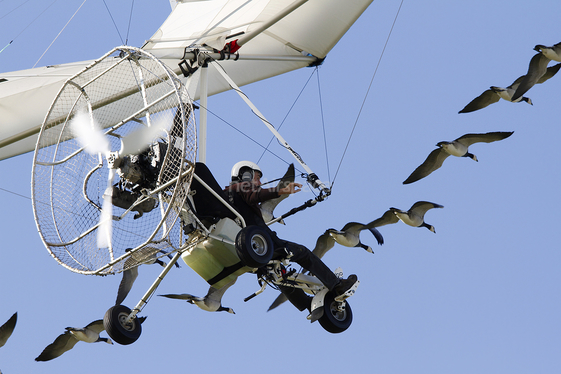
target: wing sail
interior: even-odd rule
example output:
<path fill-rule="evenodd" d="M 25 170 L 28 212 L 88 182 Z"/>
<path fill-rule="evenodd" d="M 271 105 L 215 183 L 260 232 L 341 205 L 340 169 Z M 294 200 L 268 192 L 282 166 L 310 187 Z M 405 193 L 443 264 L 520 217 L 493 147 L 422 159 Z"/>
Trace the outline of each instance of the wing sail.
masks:
<path fill-rule="evenodd" d="M 0 73 L 0 160 L 8 158 L 34 150 L 40 128 L 51 104 L 66 80 L 79 72 L 85 67 L 89 65 L 92 61 L 81 62 L 36 68 L 8 73 Z"/>
<path fill-rule="evenodd" d="M 241 86 L 304 67 L 315 61 L 323 59 L 373 0 L 309 0 L 247 42 L 239 51 L 239 61 L 228 60 L 221 61 L 221 65 L 236 84 Z M 177 74 L 181 72 L 178 65 L 189 48 L 197 47 L 213 51 L 222 50 L 227 43 L 261 28 L 265 24 L 293 4 L 295 0 L 204 0 L 172 1 L 173 10 L 158 30 L 144 45 L 143 49 L 160 59 Z M 53 99 L 66 80 L 94 61 L 84 62 L 37 68 L 17 72 L 0 74 L 0 160 L 32 151 L 41 125 Z M 230 89 L 229 85 L 210 69 L 208 83 L 208 95 L 213 95 Z M 194 94 L 195 101 L 199 98 L 199 91 Z"/>

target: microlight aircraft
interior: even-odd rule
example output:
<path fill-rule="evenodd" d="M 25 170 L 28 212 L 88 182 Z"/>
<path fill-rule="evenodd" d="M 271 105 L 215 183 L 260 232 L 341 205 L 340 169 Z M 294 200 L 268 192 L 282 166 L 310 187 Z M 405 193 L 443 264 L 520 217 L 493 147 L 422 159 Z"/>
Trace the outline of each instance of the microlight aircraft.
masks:
<path fill-rule="evenodd" d="M 292 270 L 289 253 L 282 259 L 272 261 L 273 245 L 266 231 L 246 224 L 244 218 L 227 200 L 206 165 L 207 97 L 231 89 L 235 89 L 305 172 L 308 183 L 318 190 L 315 198 L 267 223 L 271 224 L 326 199 L 332 192 L 238 87 L 300 68 L 321 64 L 331 49 L 369 5 L 371 0 L 213 0 L 209 1 L 173 1 L 170 16 L 142 47 L 118 46 L 98 59 L 0 74 L 0 160 L 34 150 L 32 181 L 33 210 L 41 239 L 54 259 L 65 268 L 81 274 L 104 275 L 119 273 L 166 256 L 171 259 L 158 278 L 133 308 L 115 304 L 105 314 L 104 325 L 111 338 L 121 344 L 131 344 L 139 338 L 142 328 L 137 318 L 162 280 L 180 258 L 214 289 L 229 287 L 241 274 L 257 274 L 261 288 L 248 299 L 264 291 L 267 286 L 302 289 L 312 297 L 309 319 L 317 320 L 325 330 L 334 333 L 345 331 L 352 323 L 352 313 L 346 298 L 354 293 L 354 288 L 342 298 L 335 298 L 316 277 Z M 194 100 L 199 100 L 199 119 L 195 125 Z M 299 301 L 288 299 L 298 307 Z"/>

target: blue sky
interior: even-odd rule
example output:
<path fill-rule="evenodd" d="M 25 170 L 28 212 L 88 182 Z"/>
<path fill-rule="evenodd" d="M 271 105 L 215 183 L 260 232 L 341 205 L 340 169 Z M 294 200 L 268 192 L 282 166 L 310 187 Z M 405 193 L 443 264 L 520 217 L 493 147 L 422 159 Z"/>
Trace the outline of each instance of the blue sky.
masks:
<path fill-rule="evenodd" d="M 367 231 L 361 237 L 376 253 L 336 245 L 323 259 L 331 267 L 357 274 L 362 283 L 350 302 L 354 316 L 353 325 L 343 334 L 331 335 L 288 304 L 266 313 L 277 294 L 272 288 L 245 304 L 242 299 L 259 288 L 254 275 L 245 275 L 224 295 L 223 304 L 233 307 L 237 314 L 207 313 L 184 302 L 154 297 L 141 313 L 147 317 L 140 340 L 129 346 L 78 343 L 73 350 L 50 362 L 38 363 L 32 360 L 68 326 L 82 326 L 102 317 L 114 301 L 121 275 L 102 277 L 76 275 L 57 264 L 43 246 L 34 223 L 30 197 L 31 153 L 0 162 L 3 244 L 0 253 L 0 323 L 18 311 L 17 329 L 0 352 L 0 368 L 3 373 L 97 373 L 101 371 L 172 372 L 283 372 L 287 370 L 366 373 L 533 373 L 558 371 L 561 363 L 559 214 L 561 210 L 558 101 L 561 77 L 555 77 L 527 92 L 534 105 L 501 101 L 475 113 L 457 114 L 466 104 L 492 85 L 507 86 L 526 72 L 536 44 L 552 45 L 561 41 L 560 2 L 542 0 L 540 9 L 524 1 L 404 2 L 377 71 L 373 76 L 400 2 L 375 0 L 328 56 L 314 76 L 290 112 L 290 108 L 314 70 L 307 68 L 242 88 L 273 124 L 284 122 L 281 133 L 323 180 L 333 179 L 355 122 L 356 126 L 328 200 L 287 220 L 287 225 L 275 228 L 279 236 L 311 247 L 327 227 L 341 228 L 348 221 L 370 222 L 391 207 L 407 209 L 418 199 L 443 204 L 445 208 L 429 211 L 424 218 L 436 228 L 436 234 L 400 223 L 380 228 L 386 242 L 381 248 Z M 0 0 L 0 48 L 14 40 L 0 55 L 0 73 L 32 67 L 83 1 L 57 2 L 31 23 L 51 2 L 31 1 L 15 3 Z M 106 0 L 121 38 L 103 2 L 87 1 L 36 66 L 98 58 L 126 39 L 131 3 Z M 227 185 L 231 166 L 241 159 L 259 160 L 263 149 L 229 126 L 235 126 L 261 144 L 267 144 L 271 136 L 233 92 L 210 97 L 208 106 L 221 118 L 209 117 L 208 164 L 221 184 Z M 514 130 L 512 137 L 496 143 L 475 145 L 470 149 L 480 160 L 450 158 L 430 176 L 409 186 L 401 183 L 425 158 L 440 140 L 452 140 L 464 134 Z M 168 0 L 135 1 L 128 44 L 139 47 L 165 19 L 170 9 Z M 184 264 L 165 278 L 157 293 L 206 293 L 206 283 Z M 285 161 L 267 154 L 258 162 L 268 179 L 280 177 L 291 157 L 274 142 L 271 150 Z M 142 267 L 137 281 L 125 304 L 133 307 L 161 270 L 154 265 Z M 284 201 L 278 210 L 288 210 L 313 196 L 306 190 Z"/>

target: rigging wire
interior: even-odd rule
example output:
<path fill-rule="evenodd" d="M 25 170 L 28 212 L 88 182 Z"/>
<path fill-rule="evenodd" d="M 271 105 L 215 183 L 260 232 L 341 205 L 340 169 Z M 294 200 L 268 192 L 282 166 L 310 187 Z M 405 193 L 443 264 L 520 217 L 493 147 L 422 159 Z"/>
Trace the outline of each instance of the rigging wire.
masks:
<path fill-rule="evenodd" d="M 265 146 L 263 145 L 241 130 L 221 117 L 217 114 L 211 111 L 210 109 L 206 108 L 207 112 L 214 116 L 218 119 L 250 140 L 265 150 L 264 151 L 268 152 L 279 159 L 280 160 L 284 162 L 288 165 L 289 163 L 280 156 L 276 154 Z M 197 103 L 197 105 L 203 108 L 205 108 L 199 104 L 201 103 Z"/>
<path fill-rule="evenodd" d="M 332 182 L 332 187 L 335 180 L 337 176 L 350 143 L 352 137 L 363 109 L 367 98 L 373 83 L 373 82 L 387 46 L 396 22 L 403 4 L 403 0 L 401 2 L 393 22 L 379 59 L 372 77 L 366 93 L 358 113 L 350 135 L 346 145 L 342 156 L 336 171 L 334 178 Z"/>
<path fill-rule="evenodd" d="M 31 198 L 27 196 L 11 191 L 4 188 L 0 187 L 0 190 L 14 195 L 17 196 L 30 200 L 31 200 Z"/>
<path fill-rule="evenodd" d="M 12 10 L 8 12 L 8 13 L 1 17 L 0 16 L 0 20 L 4 18 L 15 11 L 16 10 L 18 9 L 29 1 L 30 0 L 27 0 L 25 1 L 21 4 Z"/>
<path fill-rule="evenodd" d="M 4 50 L 10 45 L 29 27 L 43 14 L 58 0 L 55 0 L 36 17 L 21 31 L 0 51 L 0 53 Z M 23 5 L 29 1 L 30 0 L 27 0 L 19 6 L 11 11 L 7 14 L 0 18 L 1 19 L 5 17 Z"/>
<path fill-rule="evenodd" d="M 130 13 L 129 17 L 129 21 L 127 29 L 127 33 L 125 43 L 126 46 L 128 44 L 128 40 L 129 36 L 131 23 L 133 11 L 134 4 L 134 0 L 132 0 Z"/>
<path fill-rule="evenodd" d="M 323 107 L 322 100 L 320 83 L 319 70 L 318 68 L 317 75 L 317 81 L 318 87 L 319 101 L 321 117 L 322 129 L 323 131 L 324 145 L 326 157 L 326 164 L 328 176 L 328 180 L 331 181 L 330 172 L 328 153 L 327 144 L 325 124 Z"/>
<path fill-rule="evenodd" d="M 312 72 L 302 88 L 291 106 L 283 119 L 279 125 L 278 129 L 276 130 L 280 130 L 280 129 L 289 115 L 305 89 L 316 71 L 318 70 L 318 66 Z M 272 142 L 275 138 L 273 135 L 262 153 L 257 162 L 258 164 L 263 157 L 265 153 L 265 152 L 269 151 L 269 147 Z"/>
<path fill-rule="evenodd" d="M 123 39 L 116 24 L 111 12 L 109 9 L 105 0 L 103 0 L 103 2 L 106 8 L 113 23 L 118 34 L 122 44 L 124 44 Z M 132 15 L 132 11 L 131 9 L 131 13 Z"/>
<path fill-rule="evenodd" d="M 259 143 L 248 135 L 222 119 L 226 123 L 251 140 L 263 148 L 264 148 L 264 151 L 268 151 L 284 162 L 288 165 L 290 163 L 280 157 L 273 152 L 269 150 L 264 146 Z M 267 120 L 267 119 L 263 117 L 258 113 L 257 113 L 251 108 L 251 112 L 260 119 L 260 120 L 274 128 L 274 125 Z M 240 89 L 233 87 L 230 84 L 231 89 L 239 94 L 244 96 L 249 99 L 249 97 Z M 213 60 L 216 64 L 220 68 L 225 71 L 222 65 L 217 61 Z M 299 172 L 303 173 L 302 171 L 297 169 Z M 215 113 L 208 111 L 213 114 Z M 287 148 L 284 145 L 282 146 Z"/>
<path fill-rule="evenodd" d="M 36 66 L 53 44 L 61 34 L 71 21 L 81 8 L 87 0 L 84 0 L 82 3 L 68 21 L 55 38 L 43 53 L 37 61 L 33 66 L 34 69 Z"/>

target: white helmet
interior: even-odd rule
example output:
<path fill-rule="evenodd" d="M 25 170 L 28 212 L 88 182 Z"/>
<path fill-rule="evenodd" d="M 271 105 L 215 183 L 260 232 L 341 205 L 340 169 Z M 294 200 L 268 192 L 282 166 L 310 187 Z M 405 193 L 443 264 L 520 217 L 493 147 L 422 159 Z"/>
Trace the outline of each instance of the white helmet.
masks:
<path fill-rule="evenodd" d="M 263 174 L 261 170 L 258 165 L 250 161 L 240 161 L 234 165 L 231 171 L 231 177 L 232 181 L 250 181 L 253 179 L 253 175 L 254 171 L 258 171 L 262 176 Z"/>

